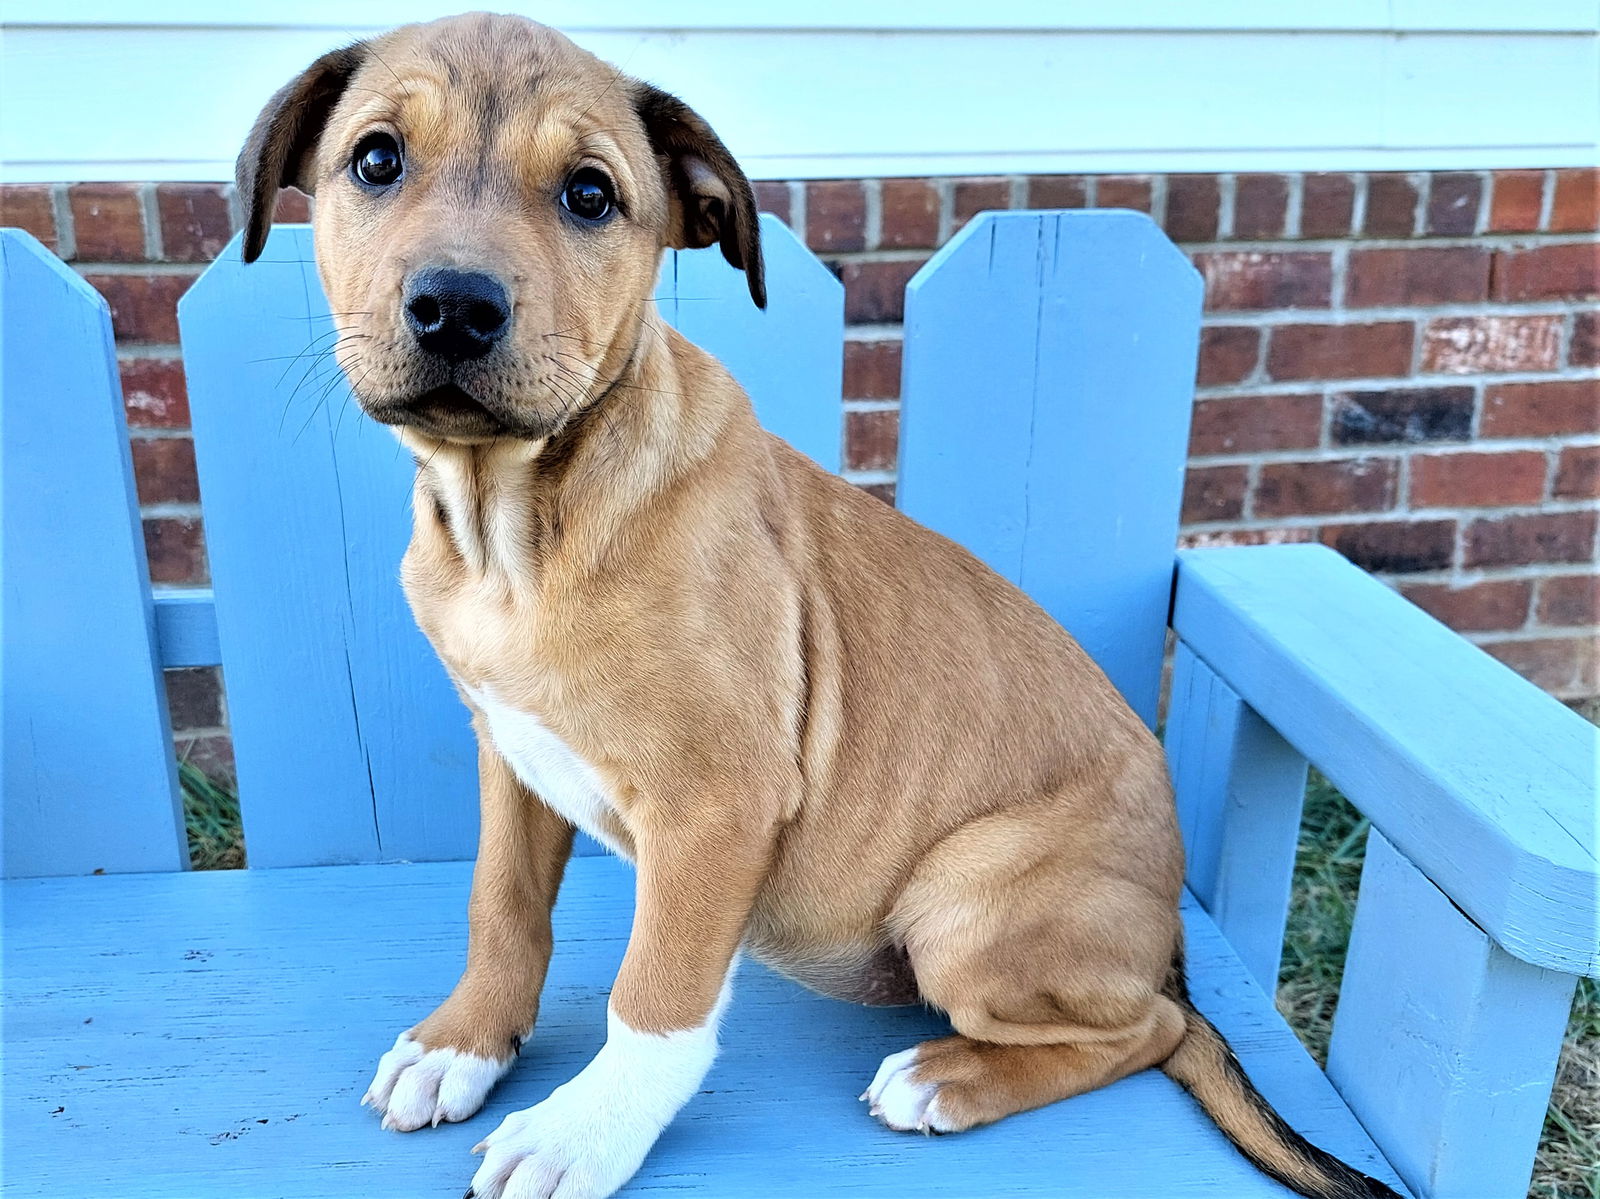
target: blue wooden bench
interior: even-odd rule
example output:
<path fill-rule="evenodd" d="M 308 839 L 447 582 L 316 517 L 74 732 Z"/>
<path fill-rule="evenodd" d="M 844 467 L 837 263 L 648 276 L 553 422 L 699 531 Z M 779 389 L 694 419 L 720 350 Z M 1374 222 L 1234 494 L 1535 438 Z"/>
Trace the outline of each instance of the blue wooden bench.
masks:
<path fill-rule="evenodd" d="M 471 1123 L 398 1136 L 356 1105 L 380 1052 L 449 991 L 463 958 L 477 787 L 468 718 L 406 610 L 394 575 L 409 528 L 409 456 L 345 402 L 306 228 L 282 227 L 249 269 L 231 246 L 180 306 L 215 593 L 156 593 L 146 579 L 106 308 L 87 286 L 23 233 L 4 233 L 4 1170 L 8 1196 L 455 1196 L 471 1174 L 470 1144 L 576 1072 L 603 1040 L 606 994 L 630 924 L 630 868 L 585 844 L 566 875 L 541 1022 L 518 1067 Z M 1525 1192 L 1575 977 L 1596 974 L 1595 730 L 1334 554 L 1316 546 L 1174 552 L 1200 300 L 1198 277 L 1150 222 L 1132 213 L 984 214 L 918 273 L 907 298 L 900 505 L 1020 583 L 1076 634 L 1153 724 L 1169 627 L 1178 645 L 1166 733 L 1190 857 L 1187 915 L 1193 993 L 1291 1124 L 1362 1170 L 1434 1199 L 1510 1199 Z M 1250 1168 L 1171 1081 L 1151 1070 L 1089 1095 L 955 1137 L 929 1140 L 886 1132 L 855 1101 L 882 1057 L 938 1029 L 934 1013 L 843 1006 L 747 965 L 715 1070 L 628 1189 L 742 1196 L 1268 1196 L 1288 1193 Z M 730 364 L 770 426 L 833 470 L 839 468 L 841 287 L 778 222 L 765 218 L 771 309 L 754 311 L 739 277 L 709 251 L 668 256 L 658 296 L 672 323 Z M 1317 764 L 1373 821 L 1326 1076 L 1300 1047 L 1272 1006 L 1307 761 Z M 160 669 L 221 663 L 226 674 L 250 870 L 189 874 Z"/>

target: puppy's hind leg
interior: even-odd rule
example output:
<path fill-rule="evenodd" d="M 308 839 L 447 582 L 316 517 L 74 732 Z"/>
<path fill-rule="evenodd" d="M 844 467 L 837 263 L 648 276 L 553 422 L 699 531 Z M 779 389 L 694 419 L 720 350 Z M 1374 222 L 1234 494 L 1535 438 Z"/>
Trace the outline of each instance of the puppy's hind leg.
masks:
<path fill-rule="evenodd" d="M 479 720 L 479 749 L 482 822 L 469 911 L 470 931 L 466 969 L 450 996 L 422 1022 L 403 1033 L 383 1056 L 362 1102 L 381 1113 L 386 1128 L 402 1131 L 468 1119 L 481 1108 L 494 1084 L 511 1068 L 523 1040 L 531 1033 L 553 945 L 550 914 L 573 841 L 574 829 L 520 782 L 489 739 Z"/>

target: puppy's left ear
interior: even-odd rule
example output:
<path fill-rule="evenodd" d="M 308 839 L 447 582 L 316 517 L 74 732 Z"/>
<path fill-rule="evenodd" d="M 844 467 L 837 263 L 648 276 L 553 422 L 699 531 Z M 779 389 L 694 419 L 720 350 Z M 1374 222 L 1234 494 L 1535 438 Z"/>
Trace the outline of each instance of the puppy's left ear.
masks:
<path fill-rule="evenodd" d="M 678 98 L 647 84 L 637 83 L 633 100 L 664 174 L 669 200 L 669 223 L 666 244 L 675 248 L 699 248 L 718 243 L 727 262 L 745 272 L 750 293 L 758 308 L 767 306 L 757 209 L 752 186 L 729 151 L 704 120 Z"/>

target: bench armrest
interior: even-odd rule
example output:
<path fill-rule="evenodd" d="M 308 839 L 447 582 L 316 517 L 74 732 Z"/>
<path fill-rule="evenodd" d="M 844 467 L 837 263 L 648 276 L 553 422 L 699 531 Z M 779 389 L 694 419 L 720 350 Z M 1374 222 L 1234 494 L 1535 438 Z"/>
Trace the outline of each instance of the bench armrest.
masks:
<path fill-rule="evenodd" d="M 1352 801 L 1392 845 L 1506 951 L 1527 962 L 1570 974 L 1595 975 L 1600 964 L 1597 928 L 1596 776 L 1600 731 L 1328 548 L 1313 545 L 1185 550 L 1179 557 L 1172 626 L 1188 649 Z"/>

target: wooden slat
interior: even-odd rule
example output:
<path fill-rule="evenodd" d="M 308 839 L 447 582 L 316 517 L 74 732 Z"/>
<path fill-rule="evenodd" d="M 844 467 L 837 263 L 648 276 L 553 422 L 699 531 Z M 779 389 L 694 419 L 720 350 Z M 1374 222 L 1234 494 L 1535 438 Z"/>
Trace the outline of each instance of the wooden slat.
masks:
<path fill-rule="evenodd" d="M 3 427 L 3 591 L 0 676 L 4 689 L 4 874 L 11 876 L 184 869 L 187 857 L 144 552 L 108 310 L 96 293 L 28 234 L 0 230 Z"/>
<path fill-rule="evenodd" d="M 214 599 L 210 588 L 184 588 L 159 591 L 154 596 L 155 617 L 162 666 L 167 669 L 220 665 L 222 659 L 216 628 Z"/>
<path fill-rule="evenodd" d="M 1195 654 L 1355 803 L 1396 848 L 1506 950 L 1532 964 L 1576 974 L 1600 974 L 1600 871 L 1594 810 L 1600 730 L 1325 547 L 1307 545 L 1184 551 L 1180 557 L 1173 627 Z"/>
<path fill-rule="evenodd" d="M 1090 652 L 1148 724 L 1155 722 L 1196 355 L 1201 286 L 1194 269 L 1148 218 L 1133 212 L 983 213 L 921 270 L 908 288 L 898 494 L 902 510 L 969 548 L 998 572 L 1022 586 Z"/>
<path fill-rule="evenodd" d="M 1575 978 L 1526 963 L 1501 950 L 1378 832 L 1368 839 L 1357 908 L 1328 1058 L 1328 1074 L 1413 1189 L 1431 1199 L 1519 1199 L 1526 1194 L 1570 1010 Z"/>
<path fill-rule="evenodd" d="M 476 758 L 464 709 L 407 609 L 395 576 L 410 530 L 411 457 L 352 404 L 328 351 L 335 335 L 313 265 L 309 229 L 277 227 L 259 263 L 244 267 L 232 243 L 179 305 L 216 601 L 217 636 L 225 663 L 249 859 L 257 866 L 467 858 L 476 848 Z M 771 219 L 764 225 L 771 309 L 761 314 L 750 300 L 742 277 L 710 250 L 673 255 L 657 294 L 667 315 L 730 365 L 755 396 L 762 418 L 824 464 L 837 465 L 843 290 L 784 226 Z M 579 852 L 598 852 L 585 838 Z"/>
<path fill-rule="evenodd" d="M 612 858 L 572 862 L 555 914 L 557 948 L 537 1028 L 516 1069 L 474 1120 L 399 1136 L 357 1105 L 379 1053 L 449 991 L 463 960 L 469 868 L 460 863 L 8 883 L 6 893 L 4 1134 L 8 1199 L 87 1195 L 137 1199 L 460 1195 L 477 1163 L 466 1150 L 510 1112 L 537 1102 L 582 1067 L 604 1038 L 605 1002 L 631 923 L 632 870 Z M 741 1197 L 918 1196 L 939 1199 L 1029 1195 L 1057 1199 L 1287 1199 L 1290 1193 L 1253 1171 L 1176 1086 L 1155 1071 L 984 1129 L 937 1139 L 887 1132 L 856 1101 L 883 1056 L 944 1031 L 938 1016 L 921 1008 L 869 1009 L 818 998 L 750 962 L 738 973 L 717 1066 L 624 1193 Z M 1294 1127 L 1368 1172 L 1393 1178 L 1364 1134 L 1202 912 L 1186 909 L 1195 998 L 1237 1047 L 1246 1068 Z"/>

